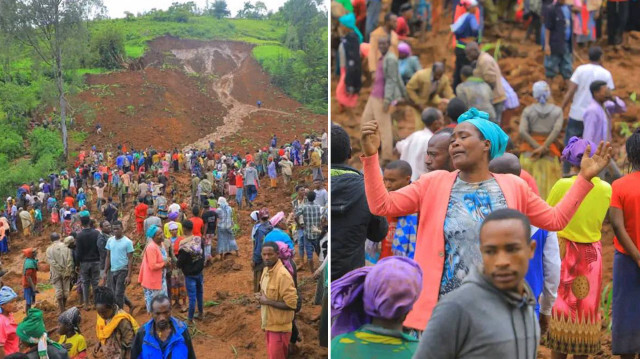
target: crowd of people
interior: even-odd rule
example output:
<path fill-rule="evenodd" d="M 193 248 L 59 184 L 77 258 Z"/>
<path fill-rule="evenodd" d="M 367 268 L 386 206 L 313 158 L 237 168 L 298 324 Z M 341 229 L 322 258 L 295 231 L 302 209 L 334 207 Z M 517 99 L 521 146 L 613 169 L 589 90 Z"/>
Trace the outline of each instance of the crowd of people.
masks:
<path fill-rule="evenodd" d="M 243 154 L 217 152 L 213 141 L 207 150 L 159 151 L 151 147 L 139 150 L 118 146 L 118 151 L 99 151 L 95 146 L 78 154 L 70 171 L 65 170 L 33 183 L 21 185 L 0 211 L 0 253 L 7 253 L 12 247 L 12 239 L 20 236 L 27 239 L 47 233 L 52 241 L 44 256 L 38 256 L 38 248 L 23 248 L 22 284 L 27 318 L 19 325 L 12 319 L 18 294 L 4 286 L 0 292 L 0 347 L 4 356 L 19 352 L 16 331 L 26 322 L 43 329 L 42 312 L 36 308 L 39 262 L 43 257 L 48 266 L 60 316 L 60 340 L 54 343 L 42 331 L 29 336 L 27 357 L 42 350 L 38 343 L 48 343 L 49 358 L 138 358 L 165 357 L 196 358 L 187 325 L 204 318 L 204 268 L 213 262 L 241 252 L 236 240 L 240 227 L 238 212 L 245 206 L 252 209 L 259 192 L 277 190 L 288 195 L 294 190 L 292 206 L 270 216 L 267 207 L 251 212 L 255 225 L 250 232 L 253 244 L 250 262 L 254 272 L 255 299 L 262 307 L 262 322 L 270 358 L 285 358 L 300 339 L 294 317 L 303 304 L 297 289 L 296 245 L 300 255 L 298 263 L 306 263 L 318 282 L 315 304 L 327 306 L 327 283 L 322 274 L 326 270 L 327 244 L 326 210 L 328 199 L 322 168 L 327 159 L 327 131 L 320 137 L 310 137 L 281 145 L 275 133 L 267 147 Z M 96 333 L 99 341 L 94 348 L 88 348 L 79 328 L 80 312 L 79 308 L 97 311 Z M 139 308 L 126 296 L 136 281 L 140 284 L 150 321 L 140 327 L 133 316 Z M 312 183 L 292 180 L 294 168 L 308 167 Z M 79 305 L 68 307 L 74 286 L 78 293 Z M 186 314 L 187 324 L 172 315 L 172 311 Z M 191 175 L 191 182 L 179 181 L 179 174 Z M 314 266 L 313 253 L 319 258 L 318 268 Z M 320 342 L 326 346 L 327 336 L 320 335 Z M 261 180 L 269 177 L 269 185 L 261 186 Z M 130 221 L 135 227 L 127 228 Z"/>
<path fill-rule="evenodd" d="M 450 33 L 455 62 L 451 78 L 443 61 L 425 65 L 410 49 L 427 25 L 443 20 L 443 3 L 418 1 L 361 1 L 337 0 L 331 3 L 337 84 L 335 97 L 348 127 L 359 123 L 362 172 L 350 166 L 352 153 L 351 138 L 339 124 L 331 125 L 331 277 L 332 357 L 457 358 L 536 358 L 541 344 L 550 349 L 553 358 L 585 358 L 600 353 L 603 340 L 601 303 L 603 286 L 602 228 L 606 220 L 613 226 L 615 248 L 611 310 L 611 352 L 624 358 L 635 358 L 640 352 L 640 314 L 630 302 L 640 288 L 635 278 L 640 274 L 640 227 L 636 218 L 640 197 L 633 188 L 640 166 L 640 129 L 626 139 L 626 168 L 621 170 L 611 148 L 615 115 L 626 111 L 625 101 L 612 94 L 614 79 L 603 63 L 603 49 L 596 45 L 596 22 L 602 19 L 601 2 L 523 1 L 524 12 L 544 54 L 545 77 L 530 88 L 534 103 L 523 108 L 517 131 L 511 132 L 513 111 L 521 106 L 495 58 L 481 48 L 483 33 L 498 20 L 492 1 L 463 0 L 453 3 Z M 633 1 L 607 1 L 606 9 L 609 45 L 623 44 L 622 32 L 637 25 L 637 18 L 627 20 Z M 415 132 L 402 141 L 396 141 L 394 119 L 415 113 Z M 573 55 L 576 42 L 588 51 L 588 62 L 574 68 Z M 552 87 L 563 90 L 562 103 L 554 105 Z M 366 101 L 360 120 L 355 118 L 356 108 Z M 359 97 L 366 84 L 371 86 L 364 102 Z M 556 87 L 553 80 L 559 74 L 564 80 Z M 516 2 L 497 2 L 512 9 Z M 570 106 L 568 122 L 563 111 Z"/>

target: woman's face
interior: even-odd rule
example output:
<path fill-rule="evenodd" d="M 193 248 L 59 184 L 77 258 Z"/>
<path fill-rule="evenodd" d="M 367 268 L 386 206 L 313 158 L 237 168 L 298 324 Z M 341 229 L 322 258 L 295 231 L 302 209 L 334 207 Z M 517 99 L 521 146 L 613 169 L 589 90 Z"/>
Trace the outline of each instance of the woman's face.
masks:
<path fill-rule="evenodd" d="M 159 243 L 163 242 L 163 235 L 162 231 L 159 230 L 158 229 L 154 235 L 153 240 L 156 244 L 161 244 Z"/>
<path fill-rule="evenodd" d="M 3 313 L 13 313 L 17 311 L 16 301 L 14 300 L 12 300 L 0 306 L 2 310 Z"/>
<path fill-rule="evenodd" d="M 457 125 L 450 139 L 449 152 L 454 168 L 464 171 L 483 163 L 488 167 L 488 154 L 490 150 L 490 141 L 482 139 L 481 134 L 475 126 L 467 122 L 464 122 Z"/>

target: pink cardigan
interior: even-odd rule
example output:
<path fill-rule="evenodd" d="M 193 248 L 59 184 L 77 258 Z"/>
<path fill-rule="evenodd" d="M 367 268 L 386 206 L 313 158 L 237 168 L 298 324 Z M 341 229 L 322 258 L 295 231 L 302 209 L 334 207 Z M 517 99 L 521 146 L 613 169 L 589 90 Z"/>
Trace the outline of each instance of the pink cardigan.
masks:
<path fill-rule="evenodd" d="M 368 157 L 362 157 L 366 196 L 370 210 L 374 215 L 395 217 L 420 212 L 415 255 L 415 259 L 420 265 L 423 271 L 423 288 L 419 297 L 404 323 L 405 327 L 424 330 L 437 303 L 444 264 L 445 245 L 444 234 L 444 224 L 451 190 L 459 172 L 436 171 L 422 175 L 419 179 L 408 186 L 390 193 L 385 189 L 377 155 Z M 508 207 L 516 209 L 526 214 L 534 226 L 551 231 L 559 231 L 566 226 L 593 185 L 580 175 L 575 183 L 556 207 L 551 207 L 531 190 L 525 181 L 518 177 L 510 174 L 493 174 L 506 199 Z"/>
<path fill-rule="evenodd" d="M 162 286 L 164 262 L 160 248 L 154 241 L 149 241 L 144 251 L 138 279 L 138 281 L 145 289 L 158 290 L 162 289 Z"/>

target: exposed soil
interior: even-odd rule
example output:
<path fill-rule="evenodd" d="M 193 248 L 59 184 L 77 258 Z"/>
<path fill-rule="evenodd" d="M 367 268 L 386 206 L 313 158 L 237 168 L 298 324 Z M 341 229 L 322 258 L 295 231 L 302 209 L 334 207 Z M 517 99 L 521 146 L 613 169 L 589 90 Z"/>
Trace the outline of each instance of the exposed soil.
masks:
<path fill-rule="evenodd" d="M 518 94 L 521 106 L 515 112 L 511 120 L 511 127 L 507 130 L 515 144 L 519 143 L 517 132 L 520 114 L 526 106 L 533 103 L 532 86 L 534 82 L 545 79 L 543 64 L 543 55 L 540 47 L 529 41 L 521 43 L 525 33 L 519 26 L 511 32 L 511 38 L 501 38 L 501 58 L 499 62 L 502 73 Z M 631 50 L 615 52 L 609 47 L 603 47 L 605 54 L 603 64 L 612 74 L 616 88 L 613 93 L 626 101 L 628 111 L 624 114 L 614 116 L 614 136 L 613 143 L 615 159 L 621 167 L 627 168 L 626 156 L 624 146 L 625 139 L 620 134 L 620 123 L 625 122 L 631 123 L 639 120 L 640 103 L 635 103 L 629 99 L 631 93 L 640 91 L 640 86 L 634 81 L 636 70 L 640 65 L 640 33 L 632 33 Z M 444 23 L 439 32 L 430 32 L 424 42 L 409 40 L 413 54 L 419 56 L 423 68 L 429 66 L 436 61 L 446 61 L 446 73 L 451 80 L 454 68 L 455 56 L 451 48 L 441 44 L 447 44 L 448 30 L 444 30 Z M 361 153 L 360 138 L 360 119 L 370 92 L 369 83 L 366 87 L 361 90 L 358 105 L 355 110 L 356 121 L 350 122 L 347 116 L 341 112 L 337 101 L 332 96 L 331 117 L 332 121 L 343 126 L 350 136 L 353 151 L 350 165 L 361 169 L 361 163 L 358 158 Z M 614 234 L 606 221 L 602 229 L 603 259 L 603 286 L 611 282 L 614 247 L 612 239 Z M 406 111 L 397 117 L 398 137 L 402 140 L 414 131 L 414 119 L 411 111 Z M 593 358 L 611 358 L 611 334 L 603 327 L 602 334 L 602 351 Z M 565 93 L 561 88 L 559 76 L 551 85 L 555 103 L 560 104 Z M 587 62 L 587 48 L 579 48 L 576 52 L 578 56 L 574 56 L 574 68 Z M 539 358 L 551 358 L 549 350 L 541 346 Z M 334 93 L 338 80 L 333 66 L 332 71 L 332 93 Z M 502 34 L 510 34 L 512 25 L 501 24 Z M 489 34 L 484 42 L 491 43 L 496 41 L 496 37 Z M 569 106 L 564 116 L 567 118 Z"/>
<path fill-rule="evenodd" d="M 86 103 L 95 110 L 96 120 L 92 122 L 82 117 L 76 118 L 76 128 L 83 129 L 90 134 L 83 144 L 72 143 L 71 151 L 85 149 L 95 144 L 100 149 L 114 149 L 119 144 L 125 144 L 130 148 L 143 148 L 150 145 L 159 149 L 188 146 L 208 147 L 208 140 L 216 140 L 216 148 L 226 151 L 253 152 L 255 148 L 267 146 L 274 132 L 283 142 L 312 133 L 321 134 L 327 125 L 326 116 L 312 114 L 269 83 L 269 78 L 250 54 L 251 45 L 234 42 L 203 42 L 164 37 L 150 43 L 151 50 L 144 58 L 145 69 L 140 71 L 126 71 L 102 75 L 89 75 L 87 81 L 92 88 L 70 99 L 75 108 Z M 250 210 L 244 209 L 237 213 L 241 232 L 237 238 L 241 257 L 230 256 L 223 261 L 216 261 L 204 270 L 204 300 L 210 304 L 205 309 L 205 319 L 192 328 L 194 347 L 199 358 L 263 358 L 267 355 L 264 334 L 261 328 L 259 307 L 253 298 L 251 259 L 252 248 Z M 327 358 L 327 350 L 318 346 L 319 307 L 312 304 L 316 283 L 306 266 L 299 265 L 299 289 L 304 301 L 297 320 L 302 339 L 294 358 Z M 4 283 L 17 289 L 21 286 L 22 249 L 33 246 L 39 248 L 38 258 L 45 263 L 45 251 L 50 242 L 47 235 L 58 229 L 45 225 L 44 235 L 26 240 L 19 235 L 12 236 L 10 254 L 2 259 L 5 269 L 9 271 L 3 278 Z M 254 204 L 257 208 L 268 207 L 272 213 L 291 210 L 290 198 L 297 183 L 310 183 L 309 170 L 296 168 L 292 183 L 286 187 L 280 182 L 276 190 L 261 188 Z M 52 289 L 42 287 L 35 306 L 44 310 L 47 329 L 57 327 L 57 311 Z M 96 343 L 95 326 L 96 312 L 83 312 L 81 329 L 89 347 Z M 170 173 L 175 180 L 179 201 L 190 196 L 189 173 Z M 122 214 L 126 235 L 135 240 L 139 237 L 132 232 L 135 226 L 130 203 Z M 127 290 L 127 296 L 139 307 L 144 307 L 142 289 L 138 283 L 132 283 Z M 140 324 L 150 320 L 144 309 L 134 315 Z M 49 272 L 47 268 L 38 275 L 40 283 L 48 283 Z M 81 296 L 74 291 L 68 305 L 79 305 Z M 94 129 L 97 122 L 102 125 L 102 135 L 97 135 Z M 261 110 L 254 105 L 259 98 L 264 103 Z M 19 321 L 25 313 L 15 313 Z M 176 308 L 173 314 L 182 317 Z M 95 202 L 90 209 L 95 213 Z"/>
<path fill-rule="evenodd" d="M 149 42 L 149 50 L 143 58 L 144 70 L 119 72 L 101 75 L 87 75 L 87 84 L 92 87 L 70 100 L 75 108 L 90 106 L 96 116 L 89 116 L 81 111 L 77 119 L 77 127 L 90 134 L 85 143 L 109 147 L 125 144 L 130 148 L 143 148 L 150 145 L 159 148 L 193 146 L 200 148 L 207 147 L 210 139 L 223 148 L 235 151 L 245 151 L 247 144 L 254 142 L 262 147 L 275 132 L 285 139 L 290 132 L 299 136 L 314 133 L 320 135 L 326 126 L 326 117 L 312 113 L 271 84 L 269 76 L 251 55 L 252 45 L 240 42 L 187 40 L 166 36 Z M 96 134 L 95 124 L 102 125 L 102 135 Z M 256 106 L 258 99 L 263 103 L 261 109 Z M 246 122 L 244 118 L 252 118 L 251 124 Z M 72 151 L 81 148 L 79 143 Z"/>

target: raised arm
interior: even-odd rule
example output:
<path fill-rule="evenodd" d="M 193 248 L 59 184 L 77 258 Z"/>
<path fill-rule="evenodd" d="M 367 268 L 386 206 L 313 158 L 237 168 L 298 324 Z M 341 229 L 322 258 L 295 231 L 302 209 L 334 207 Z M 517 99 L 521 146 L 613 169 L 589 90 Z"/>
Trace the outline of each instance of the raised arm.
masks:
<path fill-rule="evenodd" d="M 380 136 L 377 121 L 362 124 L 362 147 L 365 155 L 360 158 L 363 164 L 365 191 L 370 210 L 372 214 L 380 216 L 400 216 L 415 213 L 419 210 L 421 191 L 420 180 L 400 190 L 389 193 L 385 187 L 379 163 L 378 155 L 377 151 L 380 145 Z"/>
<path fill-rule="evenodd" d="M 581 161 L 580 172 L 575 182 L 566 194 L 553 207 L 548 204 L 533 192 L 529 190 L 528 195 L 528 201 L 525 214 L 530 218 L 532 224 L 537 227 L 551 231 L 559 231 L 565 228 L 573 216 L 588 193 L 593 187 L 591 180 L 607 166 L 611 158 L 612 153 L 612 149 L 609 143 L 605 144 L 601 141 L 593 157 L 583 156 Z M 549 203 L 556 203 L 554 199 L 554 189 L 552 188 L 549 198 Z M 590 146 L 586 146 L 585 153 L 590 153 Z"/>

